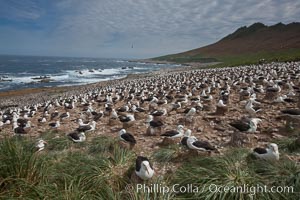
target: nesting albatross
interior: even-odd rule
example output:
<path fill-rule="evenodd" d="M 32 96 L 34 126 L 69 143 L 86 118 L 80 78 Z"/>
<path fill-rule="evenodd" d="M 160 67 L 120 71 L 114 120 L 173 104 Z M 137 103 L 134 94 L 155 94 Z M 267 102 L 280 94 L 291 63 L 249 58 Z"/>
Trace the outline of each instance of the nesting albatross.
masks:
<path fill-rule="evenodd" d="M 96 122 L 94 121 L 92 121 L 90 125 L 79 126 L 77 129 L 78 132 L 85 132 L 94 131 L 96 127 Z"/>
<path fill-rule="evenodd" d="M 254 149 L 253 150 L 253 155 L 254 155 L 259 158 L 267 160 L 279 160 L 279 153 L 277 144 L 273 143 L 272 143 L 268 145 L 268 148 L 264 148 L 258 147 Z"/>
<path fill-rule="evenodd" d="M 182 137 L 184 133 L 183 130 L 184 126 L 182 125 L 178 125 L 177 128 L 177 130 L 171 130 L 167 131 L 163 134 L 160 135 L 163 136 L 164 136 L 168 138 L 178 138 Z"/>
<path fill-rule="evenodd" d="M 189 137 L 188 137 L 187 141 L 187 145 L 189 149 L 191 149 L 203 151 L 211 151 L 216 150 L 216 148 L 212 146 L 209 142 L 205 141 L 199 141 L 195 136 L 191 136 Z"/>
<path fill-rule="evenodd" d="M 80 133 L 76 132 L 71 132 L 73 133 L 70 133 L 67 135 L 72 141 L 76 143 L 83 142 L 86 140 L 86 137 L 84 132 L 78 132 Z"/>
<path fill-rule="evenodd" d="M 47 142 L 42 139 L 39 139 L 39 140 L 36 145 L 37 146 L 35 146 L 38 152 L 44 150 L 45 146 L 46 143 L 47 145 Z"/>
<path fill-rule="evenodd" d="M 258 123 L 262 121 L 261 119 L 257 118 L 248 118 L 244 117 L 240 120 L 239 120 L 229 123 L 231 126 L 237 129 L 242 132 L 248 132 L 253 133 L 251 132 L 256 132 L 258 124 Z"/>
<path fill-rule="evenodd" d="M 121 129 L 119 132 L 119 135 L 121 140 L 126 142 L 132 145 L 135 145 L 136 143 L 136 141 L 133 135 L 129 133 L 127 133 L 125 129 Z"/>
<path fill-rule="evenodd" d="M 154 173 L 154 170 L 148 158 L 142 156 L 138 156 L 136 160 L 136 164 L 135 171 L 136 175 L 143 180 L 147 180 L 153 177 Z"/>

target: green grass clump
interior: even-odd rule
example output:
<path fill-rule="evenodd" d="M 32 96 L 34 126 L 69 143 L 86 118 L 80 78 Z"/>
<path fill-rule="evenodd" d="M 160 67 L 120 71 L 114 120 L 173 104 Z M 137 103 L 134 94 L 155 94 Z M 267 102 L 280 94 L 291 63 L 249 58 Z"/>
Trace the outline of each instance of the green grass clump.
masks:
<path fill-rule="evenodd" d="M 112 148 L 112 147 L 116 142 L 113 138 L 102 136 L 95 138 L 90 142 L 88 149 L 88 152 L 91 154 L 99 154 L 110 151 Z"/>
<path fill-rule="evenodd" d="M 178 145 L 172 145 L 170 146 L 161 148 L 154 152 L 153 157 L 157 162 L 163 162 L 161 163 L 169 162 L 175 159 L 178 155 L 180 151 L 180 149 Z"/>
<path fill-rule="evenodd" d="M 47 167 L 46 162 L 37 155 L 34 150 L 31 146 L 32 142 L 28 141 L 23 142 L 22 138 L 15 137 L 10 139 L 4 139 L 0 144 L 0 158 L 1 162 L 0 167 L 0 195 L 7 195 L 11 197 L 19 197 L 23 193 L 30 193 L 36 195 L 40 195 L 36 186 L 37 186 L 45 180 L 47 173 Z"/>
<path fill-rule="evenodd" d="M 296 137 L 294 137 L 290 136 L 290 137 L 278 140 L 275 140 L 274 143 L 278 144 L 280 150 L 289 153 L 299 153 L 300 151 L 300 138 L 299 134 L 296 134 Z"/>
<path fill-rule="evenodd" d="M 269 188 L 272 186 L 293 186 L 295 191 L 299 185 L 299 176 L 300 168 L 296 163 L 285 158 L 282 158 L 281 162 L 268 162 L 257 159 L 249 158 L 249 152 L 245 150 L 237 149 L 227 153 L 223 156 L 213 157 L 199 157 L 187 163 L 176 172 L 172 182 L 184 186 L 191 184 L 198 188 L 198 192 L 188 193 L 187 192 L 178 194 L 178 196 L 184 198 L 207 199 L 287 199 L 293 199 L 297 193 L 281 193 L 277 192 L 273 193 L 267 192 L 251 192 L 252 189 L 247 192 L 236 192 L 238 187 L 242 191 L 242 186 L 255 187 L 264 187 L 266 184 Z M 217 192 L 216 187 L 227 188 L 227 191 Z"/>

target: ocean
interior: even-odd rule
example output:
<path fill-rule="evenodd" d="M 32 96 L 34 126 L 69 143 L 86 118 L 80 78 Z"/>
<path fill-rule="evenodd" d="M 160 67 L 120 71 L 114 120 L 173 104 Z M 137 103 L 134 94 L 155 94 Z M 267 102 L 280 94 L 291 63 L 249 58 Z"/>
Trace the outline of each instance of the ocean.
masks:
<path fill-rule="evenodd" d="M 181 65 L 135 62 L 131 62 L 127 60 L 121 59 L 88 58 L 53 57 L 31 56 L 8 56 L 0 55 L 0 91 L 6 91 L 29 88 L 36 88 L 60 86 L 68 86 L 81 85 L 103 81 L 123 78 L 130 74 L 138 74 L 167 68 L 178 67 Z"/>

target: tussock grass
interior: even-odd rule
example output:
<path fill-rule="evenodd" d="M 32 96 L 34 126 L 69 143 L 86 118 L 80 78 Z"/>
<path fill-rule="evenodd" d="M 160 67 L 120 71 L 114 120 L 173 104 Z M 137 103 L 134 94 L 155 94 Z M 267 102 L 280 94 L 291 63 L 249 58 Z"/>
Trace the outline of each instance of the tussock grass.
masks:
<path fill-rule="evenodd" d="M 156 161 L 164 163 L 169 162 L 177 158 L 178 154 L 180 153 L 180 149 L 179 145 L 169 145 L 171 146 L 161 148 L 154 152 L 153 157 Z"/>
<path fill-rule="evenodd" d="M 289 135 L 289 137 L 287 138 L 279 139 L 272 141 L 277 144 L 278 144 L 279 149 L 282 151 L 289 153 L 299 153 L 300 151 L 300 132 L 297 128 L 294 135 Z"/>
<path fill-rule="evenodd" d="M 196 193 L 184 193 L 178 194 L 180 197 L 184 197 L 202 199 L 285 199 L 292 199 L 295 194 L 289 193 L 275 193 L 259 192 L 254 194 L 249 191 L 244 193 L 240 192 L 215 192 L 214 193 L 216 186 L 224 188 L 235 188 L 243 186 L 255 187 L 259 186 L 264 187 L 264 185 L 270 186 L 294 186 L 294 188 L 298 187 L 299 181 L 299 173 L 300 167 L 294 162 L 284 158 L 279 162 L 269 162 L 251 158 L 248 151 L 241 149 L 237 149 L 227 153 L 223 156 L 213 157 L 202 157 L 196 158 L 189 163 L 187 163 L 175 173 L 172 182 L 183 186 L 185 185 L 192 184 L 198 187 L 200 192 Z"/>
<path fill-rule="evenodd" d="M 93 154 L 99 154 L 104 153 L 111 150 L 113 146 L 114 142 L 115 144 L 116 142 L 113 138 L 102 136 L 95 138 L 90 142 L 88 150 L 88 153 Z"/>
<path fill-rule="evenodd" d="M 199 193 L 155 190 L 137 190 L 137 184 L 130 178 L 134 171 L 136 155 L 130 150 L 120 147 L 116 140 L 102 136 L 91 141 L 87 141 L 82 144 L 76 144 L 63 137 L 53 138 L 49 132 L 48 145 L 42 152 L 36 152 L 34 147 L 36 140 L 24 137 L 14 137 L 0 141 L 0 199 L 93 199 L 140 200 L 153 199 L 162 200 L 187 198 L 194 199 L 293 199 L 299 199 L 300 177 L 300 166 L 285 155 L 290 152 L 285 150 L 279 162 L 269 162 L 251 158 L 247 149 L 235 149 L 228 151 L 225 155 L 213 156 L 209 157 L 195 154 L 187 159 L 182 159 L 184 151 L 176 145 L 162 148 L 156 151 L 151 155 L 149 160 L 163 163 L 170 162 L 176 164 L 180 160 L 179 168 L 174 173 L 161 175 L 157 172 L 151 180 L 141 183 L 149 187 L 158 186 L 171 188 L 175 183 L 179 187 L 192 184 L 200 189 Z M 255 193 L 257 194 L 227 192 L 219 193 L 210 191 L 208 186 L 212 184 L 229 187 L 245 185 L 252 186 L 294 186 L 294 193 Z M 290 142 L 282 141 L 282 148 L 287 147 Z M 128 184 L 133 186 L 128 188 Z"/>
<path fill-rule="evenodd" d="M 5 139 L 0 143 L 0 158 L 1 162 L 0 167 L 0 194 L 3 195 L 7 194 L 12 197 L 17 197 L 25 191 L 39 195 L 38 189 L 34 187 L 45 180 L 47 172 L 47 168 L 46 164 L 44 160 L 39 158 L 38 154 L 34 152 L 33 148 L 30 148 L 28 144 L 32 142 L 28 141 L 23 141 L 23 138 L 13 137 L 15 138 Z"/>

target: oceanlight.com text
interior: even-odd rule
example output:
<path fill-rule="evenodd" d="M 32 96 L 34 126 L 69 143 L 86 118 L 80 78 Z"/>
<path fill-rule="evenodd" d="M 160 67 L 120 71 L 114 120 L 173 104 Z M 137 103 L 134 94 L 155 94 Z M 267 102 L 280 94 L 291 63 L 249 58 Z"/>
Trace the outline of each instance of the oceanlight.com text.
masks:
<path fill-rule="evenodd" d="M 294 193 L 294 189 L 293 186 L 277 186 L 255 185 L 250 185 L 246 184 L 239 186 L 232 186 L 212 184 L 206 185 L 200 187 L 192 184 L 183 185 L 175 184 L 171 186 L 167 186 L 160 184 L 148 184 L 150 185 L 142 184 L 137 184 L 135 188 L 131 185 L 127 185 L 126 189 L 132 189 L 136 190 L 137 193 L 141 192 L 144 193 L 164 193 L 162 194 L 171 193 L 201 193 L 205 192 L 216 193 L 244 193 L 252 195 L 254 195 L 258 193 Z"/>

